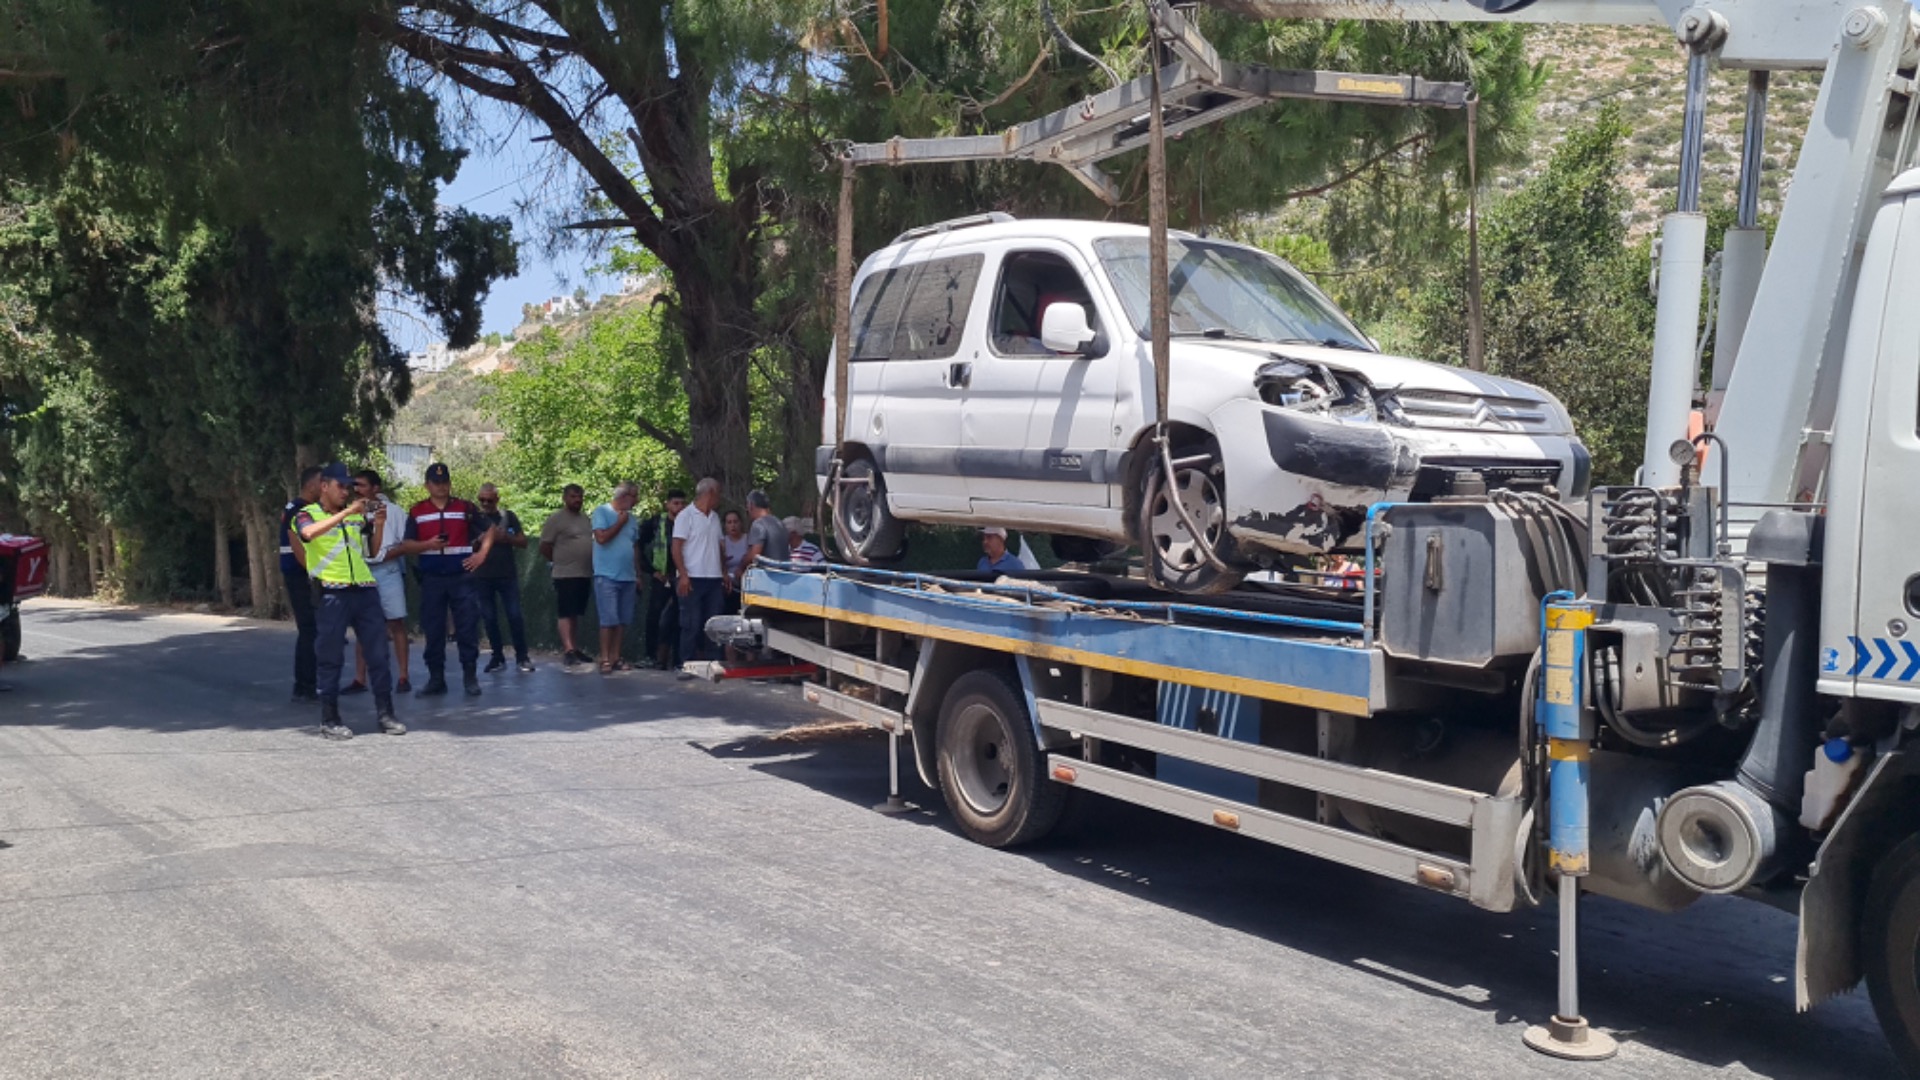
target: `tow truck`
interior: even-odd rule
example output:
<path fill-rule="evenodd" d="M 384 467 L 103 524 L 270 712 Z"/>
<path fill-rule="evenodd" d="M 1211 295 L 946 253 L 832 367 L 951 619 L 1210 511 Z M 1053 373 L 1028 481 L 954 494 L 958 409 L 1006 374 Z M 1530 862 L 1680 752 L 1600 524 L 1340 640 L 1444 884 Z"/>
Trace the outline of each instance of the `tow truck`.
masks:
<path fill-rule="evenodd" d="M 902 749 L 968 837 L 1005 848 L 1045 835 L 1071 791 L 1091 791 L 1504 911 L 1557 901 L 1560 939 L 1557 1009 L 1525 1036 L 1534 1049 L 1566 1058 L 1609 1057 L 1617 1046 L 1579 1010 L 1578 900 L 1589 891 L 1667 913 L 1707 895 L 1736 895 L 1798 914 L 1797 1003 L 1802 1010 L 1864 982 L 1898 1061 L 1920 1078 L 1920 545 L 1920 307 L 1904 291 L 1920 279 L 1920 177 L 1914 103 L 1920 24 L 1908 0 L 1208 0 L 1248 16 L 1666 26 L 1688 58 L 1677 207 L 1663 222 L 1645 455 L 1636 484 L 1596 488 L 1581 505 L 1496 492 L 1370 507 L 1360 589 L 1338 590 L 1301 578 L 1201 604 L 1179 602 L 1135 577 L 1058 573 L 992 580 L 847 566 L 765 565 L 746 576 L 742 617 L 709 625 L 714 636 L 768 647 L 819 669 L 808 699 L 889 733 L 895 802 Z M 964 147 L 951 140 L 905 140 L 848 149 L 842 186 L 839 355 L 845 355 L 854 169 L 986 156 L 1060 163 L 1102 191 L 1098 160 L 1145 143 L 1152 172 L 1166 131 L 1315 87 L 1391 86 L 1381 80 L 1254 72 L 1213 55 L 1190 21 L 1153 0 L 1150 72 L 1073 110 Z M 1713 371 L 1703 380 L 1696 361 L 1707 229 L 1698 201 L 1708 80 L 1714 66 L 1749 72 L 1737 226 L 1725 238 Z M 1757 211 L 1769 74 L 1819 70 L 1821 83 L 1770 248 Z M 1155 175 L 1149 222 L 1164 237 L 1164 189 Z M 1152 349 L 1164 409 L 1167 353 Z"/>

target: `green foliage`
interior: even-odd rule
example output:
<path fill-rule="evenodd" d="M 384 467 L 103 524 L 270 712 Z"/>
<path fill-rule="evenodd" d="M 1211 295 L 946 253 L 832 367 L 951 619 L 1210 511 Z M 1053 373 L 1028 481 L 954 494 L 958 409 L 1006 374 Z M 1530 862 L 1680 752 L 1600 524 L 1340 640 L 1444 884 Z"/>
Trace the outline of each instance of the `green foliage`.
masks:
<path fill-rule="evenodd" d="M 619 229 L 611 267 L 661 277 L 665 362 L 689 395 L 686 427 L 658 433 L 691 472 L 716 474 L 736 496 L 751 479 L 798 493 L 807 486 L 830 323 L 837 171 L 821 168 L 838 142 L 993 132 L 1083 100 L 1111 85 L 1105 73 L 1056 47 L 1032 0 L 889 0 L 890 37 L 881 39 L 874 6 L 835 10 L 799 0 L 723 0 L 615 5 L 480 0 L 473 4 L 407 3 L 387 8 L 368 22 L 409 60 L 407 70 L 445 92 L 488 97 L 544 126 L 580 171 L 582 198 L 567 211 Z M 1443 251 L 1458 221 L 1466 157 L 1463 113 L 1289 101 L 1181 138 L 1169 149 L 1174 224 L 1201 226 L 1261 217 L 1290 202 L 1314 198 L 1334 255 L 1399 265 Z M 1196 16 L 1225 57 L 1276 66 L 1399 72 L 1473 81 L 1481 97 L 1481 163 L 1488 170 L 1513 159 L 1537 79 L 1516 26 L 1429 26 L 1309 21 L 1264 24 L 1202 9 Z M 855 248 L 869 252 L 906 227 L 980 210 L 1145 220 L 1143 153 L 1103 164 L 1124 193 L 1123 205 L 1108 209 L 1063 170 L 1026 162 L 866 170 L 860 179 Z M 1146 70 L 1144 7 L 1066 0 L 1053 6 L 1068 30 L 1126 78 Z"/>
<path fill-rule="evenodd" d="M 478 335 L 480 301 L 492 281 L 517 267 L 509 223 L 439 206 L 438 195 L 464 155 L 443 136 L 436 99 L 397 81 L 381 50 L 364 41 L 351 0 L 205 5 L 167 0 L 14 0 L 0 57 L 14 91 L 0 121 L 0 304 L 14 332 L 0 335 L 0 422 L 0 502 L 57 541 L 111 549 L 136 596 L 206 587 L 215 521 L 249 538 L 257 572 L 270 535 L 262 515 L 283 496 L 299 463 L 363 452 L 409 392 L 408 372 L 377 318 L 383 300 L 406 296 L 458 346 Z"/>
<path fill-rule="evenodd" d="M 1603 110 L 1590 124 L 1571 130 L 1540 173 L 1486 213 L 1482 252 L 1488 371 L 1540 385 L 1564 401 L 1593 456 L 1596 483 L 1628 482 L 1641 456 L 1654 309 L 1647 287 L 1645 244 L 1629 244 L 1624 219 L 1630 199 L 1620 181 L 1627 131 L 1614 110 Z M 1465 254 L 1457 251 L 1452 271 L 1419 295 L 1410 319 L 1418 356 L 1455 364 L 1464 364 L 1467 338 Z"/>
<path fill-rule="evenodd" d="M 566 483 L 580 483 L 591 501 L 600 500 L 620 481 L 640 483 L 643 504 L 652 505 L 669 485 L 686 485 L 686 476 L 674 454 L 646 428 L 666 433 L 686 429 L 686 395 L 672 375 L 657 308 L 628 308 L 589 321 L 583 334 L 567 340 L 550 327 L 515 348 L 516 369 L 484 377 L 490 390 L 482 408 L 498 422 L 506 437 L 489 462 L 507 497 L 531 523 L 560 504 L 560 490 Z"/>

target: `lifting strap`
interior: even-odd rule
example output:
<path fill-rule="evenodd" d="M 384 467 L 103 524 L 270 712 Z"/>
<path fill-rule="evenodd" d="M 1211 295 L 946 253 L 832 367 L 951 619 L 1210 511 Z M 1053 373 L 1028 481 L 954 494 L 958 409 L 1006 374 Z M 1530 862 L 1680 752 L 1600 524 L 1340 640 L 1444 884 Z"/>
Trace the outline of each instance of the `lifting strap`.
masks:
<path fill-rule="evenodd" d="M 1468 294 L 1469 316 L 1468 365 L 1471 370 L 1484 371 L 1486 367 L 1484 351 L 1484 316 L 1477 217 L 1477 116 L 1478 94 L 1473 92 L 1466 101 L 1467 129 L 1467 153 L 1469 177 L 1468 249 Z"/>

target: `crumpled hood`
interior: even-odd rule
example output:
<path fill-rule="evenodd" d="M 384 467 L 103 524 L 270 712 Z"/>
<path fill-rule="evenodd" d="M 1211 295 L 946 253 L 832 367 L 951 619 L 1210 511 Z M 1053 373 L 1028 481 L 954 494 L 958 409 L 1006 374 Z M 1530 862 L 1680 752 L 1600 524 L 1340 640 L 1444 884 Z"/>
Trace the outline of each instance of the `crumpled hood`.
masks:
<path fill-rule="evenodd" d="M 1301 344 L 1272 345 L 1254 342 L 1196 339 L 1175 339 L 1172 344 L 1174 386 L 1180 385 L 1182 364 L 1197 364 L 1224 374 L 1243 370 L 1249 387 L 1257 369 L 1281 356 L 1352 372 L 1366 379 L 1375 389 L 1384 391 L 1402 389 L 1497 397 L 1559 405 L 1552 395 L 1526 383 L 1450 366 L 1399 356 Z"/>

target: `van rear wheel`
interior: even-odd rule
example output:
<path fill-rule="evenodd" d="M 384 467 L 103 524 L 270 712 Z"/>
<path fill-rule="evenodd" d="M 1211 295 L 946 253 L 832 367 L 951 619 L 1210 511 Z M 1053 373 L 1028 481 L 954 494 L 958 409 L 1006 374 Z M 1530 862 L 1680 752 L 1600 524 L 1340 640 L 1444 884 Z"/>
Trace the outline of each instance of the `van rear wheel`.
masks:
<path fill-rule="evenodd" d="M 838 489 L 831 493 L 836 545 L 846 560 L 858 566 L 899 557 L 904 548 L 905 526 L 888 508 L 884 478 L 870 458 L 857 458 L 845 464 L 840 474 Z"/>

